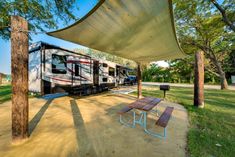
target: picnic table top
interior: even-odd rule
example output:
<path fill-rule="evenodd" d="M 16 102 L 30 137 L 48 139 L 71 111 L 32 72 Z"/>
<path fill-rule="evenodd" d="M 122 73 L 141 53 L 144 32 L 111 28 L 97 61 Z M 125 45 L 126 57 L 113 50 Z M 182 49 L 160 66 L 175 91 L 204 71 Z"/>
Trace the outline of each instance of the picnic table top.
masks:
<path fill-rule="evenodd" d="M 128 107 L 137 109 L 147 111 L 153 110 L 151 109 L 153 108 L 162 100 L 158 98 L 148 97 L 143 98 L 139 99 L 132 103 L 128 105 Z"/>

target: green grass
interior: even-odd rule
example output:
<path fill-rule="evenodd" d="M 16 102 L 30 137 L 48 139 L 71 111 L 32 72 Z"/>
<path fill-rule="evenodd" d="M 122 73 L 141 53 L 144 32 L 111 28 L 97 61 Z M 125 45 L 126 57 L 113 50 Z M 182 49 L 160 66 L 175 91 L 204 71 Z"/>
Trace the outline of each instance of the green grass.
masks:
<path fill-rule="evenodd" d="M 0 85 L 0 104 L 1 104 L 7 101 L 11 100 L 12 90 L 11 89 L 11 85 Z M 27 96 L 30 98 L 37 97 L 40 95 L 35 94 L 37 95 L 31 95 Z"/>
<path fill-rule="evenodd" d="M 5 102 L 11 100 L 11 85 L 1 85 L 0 88 L 0 104 Z"/>
<path fill-rule="evenodd" d="M 189 116 L 190 128 L 188 134 L 188 147 L 187 147 L 189 155 L 192 157 L 235 157 L 235 91 L 225 90 L 205 90 L 205 108 L 201 109 L 193 106 L 193 88 L 186 88 L 172 87 L 170 91 L 167 94 L 167 100 L 181 104 L 188 110 Z M 159 91 L 158 87 L 153 88 L 147 88 L 142 90 L 143 96 L 163 97 L 163 91 Z M 222 146 L 216 146 L 216 144 L 220 144 Z"/>

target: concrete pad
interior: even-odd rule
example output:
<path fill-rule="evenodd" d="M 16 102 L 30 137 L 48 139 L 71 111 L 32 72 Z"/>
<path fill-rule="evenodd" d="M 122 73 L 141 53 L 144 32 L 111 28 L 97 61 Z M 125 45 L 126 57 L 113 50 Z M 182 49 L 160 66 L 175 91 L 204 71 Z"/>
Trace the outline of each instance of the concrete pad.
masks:
<path fill-rule="evenodd" d="M 29 100 L 30 106 L 30 115 L 29 130 L 31 134 L 28 140 L 23 143 L 15 145 L 11 144 L 11 101 L 0 105 L 0 157 L 16 157 L 59 156 L 68 156 L 115 157 L 131 156 L 136 157 L 156 156 L 161 157 L 181 157 L 186 156 L 185 150 L 186 146 L 186 138 L 188 127 L 188 119 L 186 110 L 181 105 L 164 101 L 160 103 L 157 109 L 163 111 L 166 106 L 172 106 L 176 109 L 173 112 L 173 117 L 168 124 L 167 140 L 164 140 L 153 137 L 145 133 L 141 127 L 131 128 L 125 126 L 119 123 L 117 112 L 123 107 L 136 100 L 136 98 L 132 96 L 120 94 L 105 93 L 97 95 L 83 97 L 79 99 L 75 97 L 63 97 L 52 100 L 53 101 L 35 98 Z M 148 128 L 153 131 L 163 132 L 162 128 L 156 126 L 155 123 L 158 118 L 156 115 L 148 115 Z M 131 121 L 131 114 L 124 116 L 127 121 Z"/>

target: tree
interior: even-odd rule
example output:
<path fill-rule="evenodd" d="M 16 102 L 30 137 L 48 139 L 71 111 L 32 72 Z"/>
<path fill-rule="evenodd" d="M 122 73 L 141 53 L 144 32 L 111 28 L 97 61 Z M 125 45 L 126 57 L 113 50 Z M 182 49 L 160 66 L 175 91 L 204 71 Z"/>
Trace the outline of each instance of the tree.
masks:
<path fill-rule="evenodd" d="M 181 59 L 179 59 L 173 60 L 169 62 L 171 75 L 173 83 L 174 82 L 175 82 L 182 83 L 180 82 L 187 83 L 191 83 L 193 82 L 193 78 L 194 74 L 193 75 L 194 63 L 194 57 L 192 56 L 188 56 L 188 57 Z"/>
<path fill-rule="evenodd" d="M 226 89 L 228 85 L 227 86 L 227 81 L 225 76 L 225 72 L 223 70 L 223 66 L 221 61 L 221 53 L 229 53 L 231 50 L 231 46 L 234 37 L 234 33 L 230 32 L 225 26 L 224 22 L 220 21 L 220 15 L 212 9 L 212 7 L 209 1 L 196 1 L 184 0 L 182 3 L 182 0 L 176 0 L 175 4 L 176 26 L 178 31 L 177 31 L 181 45 L 183 45 L 182 47 L 185 51 L 189 50 L 189 53 L 193 53 L 199 50 L 204 51 L 205 55 L 216 68 L 216 72 L 220 78 L 221 82 L 221 89 Z"/>
<path fill-rule="evenodd" d="M 211 3 L 214 4 L 214 5 L 218 10 L 221 14 L 222 15 L 222 19 L 225 23 L 226 25 L 230 27 L 230 29 L 234 31 L 235 33 L 235 21 L 234 17 L 235 13 L 235 3 L 230 1 L 231 0 L 224 0 L 222 4 L 223 5 L 221 5 L 215 0 L 210 0 Z M 221 6 L 224 5 L 226 7 Z"/>
<path fill-rule="evenodd" d="M 76 0 L 13 0 L 15 1 L 6 0 L 4 1 L 0 1 L 0 38 L 7 40 L 9 39 L 10 35 L 10 28 L 9 30 L 10 22 L 10 16 L 12 15 L 16 15 L 22 17 L 28 21 L 29 25 L 29 30 L 32 31 L 44 31 L 47 29 L 54 29 L 58 28 L 59 24 L 63 24 L 61 23 L 67 24 L 72 21 L 76 20 L 76 16 L 72 10 L 76 8 L 75 4 Z"/>

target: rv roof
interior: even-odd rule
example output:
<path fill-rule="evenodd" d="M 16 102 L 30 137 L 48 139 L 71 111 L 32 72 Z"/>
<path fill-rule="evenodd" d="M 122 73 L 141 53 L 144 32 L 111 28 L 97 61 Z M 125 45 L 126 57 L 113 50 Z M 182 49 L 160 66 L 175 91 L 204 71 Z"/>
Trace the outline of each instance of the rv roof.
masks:
<path fill-rule="evenodd" d="M 39 41 L 40 42 L 32 43 L 29 47 L 29 53 L 39 50 L 43 47 L 47 48 L 48 49 L 58 49 L 69 52 L 70 53 L 72 53 L 78 55 L 84 56 L 90 58 L 91 58 L 90 56 L 75 52 L 61 47 L 51 44 L 45 42 Z"/>

